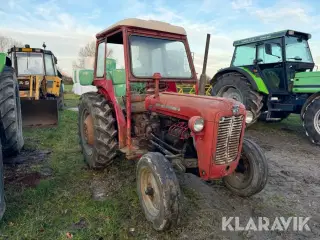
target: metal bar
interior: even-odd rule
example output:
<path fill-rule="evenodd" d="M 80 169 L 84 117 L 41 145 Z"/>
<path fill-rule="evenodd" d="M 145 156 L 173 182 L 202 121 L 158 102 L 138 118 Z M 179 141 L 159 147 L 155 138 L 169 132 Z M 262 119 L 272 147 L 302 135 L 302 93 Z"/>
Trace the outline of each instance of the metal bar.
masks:
<path fill-rule="evenodd" d="M 174 154 L 167 150 L 163 147 L 157 143 L 151 140 L 150 141 L 152 144 L 160 149 L 160 151 L 162 151 L 165 155 L 174 156 Z"/>
<path fill-rule="evenodd" d="M 182 151 L 175 148 L 166 143 L 157 137 L 153 134 L 151 132 L 151 136 L 152 136 L 154 140 L 156 140 L 162 144 L 167 148 L 171 149 L 173 151 L 180 153 L 182 153 Z"/>
<path fill-rule="evenodd" d="M 205 50 L 203 65 L 202 73 L 200 77 L 199 90 L 199 95 L 205 95 L 205 91 L 206 77 L 206 73 L 207 61 L 209 48 L 210 42 L 210 34 L 207 34 L 207 36 Z"/>
<path fill-rule="evenodd" d="M 30 76 L 29 81 L 30 81 L 29 84 L 29 97 L 33 97 L 33 91 L 34 77 L 32 76 Z"/>
<path fill-rule="evenodd" d="M 129 155 L 132 147 L 131 132 L 131 88 L 129 78 L 129 73 L 130 65 L 129 60 L 130 56 L 129 49 L 128 35 L 127 30 L 126 28 L 123 28 L 123 37 L 124 55 L 125 59 L 126 79 L 126 107 L 127 133 L 126 131 L 127 144 L 129 151 Z"/>

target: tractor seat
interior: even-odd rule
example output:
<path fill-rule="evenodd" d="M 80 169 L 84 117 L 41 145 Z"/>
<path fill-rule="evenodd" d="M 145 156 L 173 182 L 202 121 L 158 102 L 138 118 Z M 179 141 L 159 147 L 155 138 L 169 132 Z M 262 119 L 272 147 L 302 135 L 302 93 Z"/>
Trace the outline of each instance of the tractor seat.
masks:
<path fill-rule="evenodd" d="M 266 69 L 262 71 L 263 75 L 266 77 L 268 84 L 266 85 L 268 85 L 273 89 L 279 89 L 279 86 L 281 81 L 278 75 L 275 71 L 268 69 Z"/>

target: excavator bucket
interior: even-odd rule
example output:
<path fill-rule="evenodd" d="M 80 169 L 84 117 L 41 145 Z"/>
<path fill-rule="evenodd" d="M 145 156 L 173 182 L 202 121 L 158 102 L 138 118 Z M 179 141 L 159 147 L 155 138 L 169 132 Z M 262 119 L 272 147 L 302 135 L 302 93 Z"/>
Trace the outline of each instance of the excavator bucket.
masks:
<path fill-rule="evenodd" d="M 57 100 L 25 100 L 21 99 L 21 107 L 22 119 L 22 123 L 24 127 L 53 127 L 58 125 L 58 109 Z"/>

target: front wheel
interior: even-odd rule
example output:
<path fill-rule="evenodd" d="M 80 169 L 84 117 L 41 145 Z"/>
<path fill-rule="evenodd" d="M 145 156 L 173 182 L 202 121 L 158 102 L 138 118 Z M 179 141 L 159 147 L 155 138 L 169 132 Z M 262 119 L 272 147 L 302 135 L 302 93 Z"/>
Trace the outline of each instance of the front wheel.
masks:
<path fill-rule="evenodd" d="M 306 108 L 303 114 L 303 125 L 306 131 L 306 134 L 313 143 L 320 145 L 320 98 L 317 98 L 312 101 L 309 104 Z"/>
<path fill-rule="evenodd" d="M 180 206 L 179 202 L 180 198 L 180 187 L 176 176 L 170 163 L 162 154 L 154 152 L 149 152 L 141 157 L 137 165 L 136 175 L 137 177 L 137 190 L 140 202 L 145 214 L 147 220 L 151 222 L 155 230 L 160 231 L 169 229 L 178 224 L 179 220 Z"/>
<path fill-rule="evenodd" d="M 223 178 L 223 181 L 228 189 L 235 194 L 244 197 L 248 197 L 258 193 L 264 188 L 267 182 L 268 176 L 268 166 L 266 158 L 261 148 L 257 144 L 252 141 L 248 139 L 244 139 L 243 144 L 241 156 L 237 167 L 234 172 L 230 175 Z"/>

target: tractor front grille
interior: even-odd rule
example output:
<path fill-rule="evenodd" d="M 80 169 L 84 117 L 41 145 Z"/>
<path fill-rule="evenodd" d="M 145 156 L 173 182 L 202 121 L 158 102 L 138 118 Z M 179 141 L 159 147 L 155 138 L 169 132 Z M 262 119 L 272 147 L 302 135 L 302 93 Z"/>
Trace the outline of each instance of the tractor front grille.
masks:
<path fill-rule="evenodd" d="M 237 156 L 239 150 L 239 146 L 244 116 L 240 115 L 241 116 L 222 117 L 219 122 L 219 126 L 217 140 L 215 159 L 214 160 L 216 165 L 227 164 L 231 162 L 234 161 Z"/>

